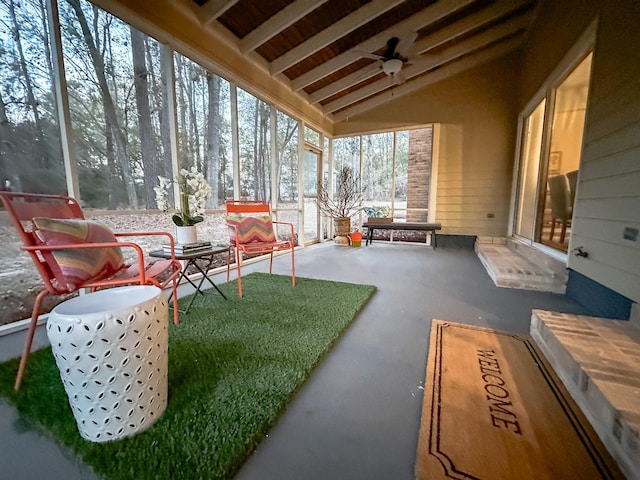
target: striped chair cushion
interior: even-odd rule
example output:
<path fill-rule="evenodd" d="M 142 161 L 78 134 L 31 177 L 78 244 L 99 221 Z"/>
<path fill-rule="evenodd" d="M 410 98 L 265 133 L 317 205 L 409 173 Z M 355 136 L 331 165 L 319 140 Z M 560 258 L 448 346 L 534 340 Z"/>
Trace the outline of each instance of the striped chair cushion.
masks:
<path fill-rule="evenodd" d="M 276 242 L 276 238 L 271 218 L 270 216 L 262 216 L 248 217 L 229 215 L 227 218 L 227 225 L 237 227 L 238 237 L 238 243 L 242 244 L 258 242 L 266 242 L 271 243 Z M 236 228 L 230 228 L 230 243 L 236 244 Z"/>
<path fill-rule="evenodd" d="M 64 281 L 70 290 L 75 290 L 88 281 L 98 281 L 108 278 L 120 270 L 124 265 L 124 259 L 120 247 L 65 249 L 50 252 L 53 259 L 59 270 L 54 272 L 59 281 Z M 57 246 L 73 244 L 105 242 L 117 242 L 116 238 L 108 227 L 95 222 L 79 219 L 56 219 L 37 217 L 33 219 L 36 229 L 36 235 L 45 244 L 49 246 Z"/>

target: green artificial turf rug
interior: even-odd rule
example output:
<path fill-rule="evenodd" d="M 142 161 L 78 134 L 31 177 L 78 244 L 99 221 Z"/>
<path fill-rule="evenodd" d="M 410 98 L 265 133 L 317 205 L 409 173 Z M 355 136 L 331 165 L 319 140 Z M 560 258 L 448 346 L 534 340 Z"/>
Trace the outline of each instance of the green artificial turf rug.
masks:
<path fill-rule="evenodd" d="M 303 278 L 297 278 L 295 287 L 291 288 L 291 277 L 254 273 L 243 277 L 244 298 L 238 298 L 236 281 L 219 286 L 229 300 L 210 290 L 196 299 L 188 315 L 181 315 L 179 326 L 169 325 L 169 401 L 165 414 L 150 428 L 134 436 L 108 443 L 92 443 L 80 437 L 50 348 L 31 353 L 23 384 L 19 392 L 12 390 L 18 359 L 0 364 L 0 395 L 9 399 L 28 422 L 41 428 L 73 452 L 105 479 L 219 479 L 232 477 L 259 443 L 314 368 L 374 293 L 376 287 Z"/>

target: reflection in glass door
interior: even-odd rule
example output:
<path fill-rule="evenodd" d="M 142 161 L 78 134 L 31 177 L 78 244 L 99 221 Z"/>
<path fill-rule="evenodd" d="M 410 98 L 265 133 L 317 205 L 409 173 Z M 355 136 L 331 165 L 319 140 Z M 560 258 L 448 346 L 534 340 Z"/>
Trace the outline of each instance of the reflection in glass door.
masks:
<path fill-rule="evenodd" d="M 318 240 L 319 222 L 319 218 L 318 206 L 316 201 L 317 195 L 317 186 L 319 178 L 319 167 L 321 159 L 320 153 L 313 150 L 305 150 L 304 159 L 304 193 L 303 197 L 304 203 L 304 243 L 314 242 Z"/>
<path fill-rule="evenodd" d="M 580 160 L 591 67 L 591 54 L 588 54 L 556 88 L 548 92 L 547 99 L 540 102 L 523 123 L 516 209 L 514 221 L 514 234 L 536 243 L 540 243 L 564 252 L 568 250 Z"/>
<path fill-rule="evenodd" d="M 553 248 L 567 252 L 571 230 L 574 204 L 580 160 L 591 67 L 591 53 L 559 84 L 555 91 L 552 126 L 549 143 L 549 152 L 545 182 L 544 204 L 538 241 Z"/>

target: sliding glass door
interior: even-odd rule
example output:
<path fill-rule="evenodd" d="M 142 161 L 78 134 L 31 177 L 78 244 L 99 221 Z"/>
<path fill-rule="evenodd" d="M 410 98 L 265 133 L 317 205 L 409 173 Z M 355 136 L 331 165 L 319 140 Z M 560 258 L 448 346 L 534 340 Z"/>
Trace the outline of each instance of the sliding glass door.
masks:
<path fill-rule="evenodd" d="M 542 244 L 563 252 L 567 252 L 571 229 L 574 203 L 576 193 L 591 67 L 592 54 L 589 54 L 543 99 L 523 121 L 516 212 L 514 220 L 514 234 L 535 243 Z"/>
<path fill-rule="evenodd" d="M 520 189 L 518 197 L 518 205 L 516 219 L 515 234 L 534 241 L 535 231 L 535 214 L 538 195 L 538 181 L 541 159 L 544 116 L 546 100 L 543 100 L 525 120 L 523 126 L 520 176 L 519 181 Z"/>

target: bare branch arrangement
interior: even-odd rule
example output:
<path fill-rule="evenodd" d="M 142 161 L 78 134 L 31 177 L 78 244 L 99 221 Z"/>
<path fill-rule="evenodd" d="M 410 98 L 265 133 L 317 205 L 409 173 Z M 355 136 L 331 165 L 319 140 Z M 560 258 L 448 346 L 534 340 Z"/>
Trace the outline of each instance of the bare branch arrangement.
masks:
<path fill-rule="evenodd" d="M 356 172 L 350 166 L 345 166 L 341 169 L 337 179 L 334 197 L 330 196 L 329 179 L 318 183 L 317 202 L 322 214 L 332 218 L 345 218 L 350 217 L 358 212 L 363 207 L 363 200 L 362 193 L 360 189 L 360 181 Z"/>

